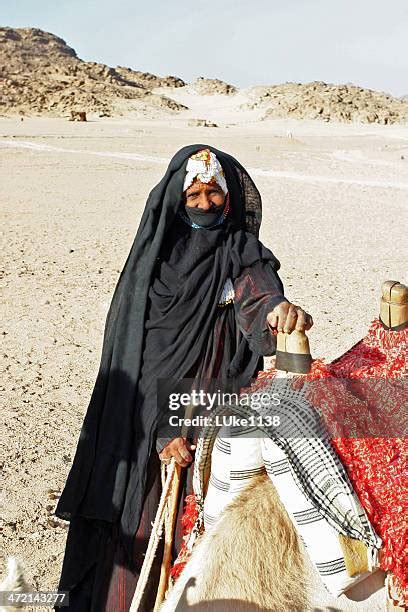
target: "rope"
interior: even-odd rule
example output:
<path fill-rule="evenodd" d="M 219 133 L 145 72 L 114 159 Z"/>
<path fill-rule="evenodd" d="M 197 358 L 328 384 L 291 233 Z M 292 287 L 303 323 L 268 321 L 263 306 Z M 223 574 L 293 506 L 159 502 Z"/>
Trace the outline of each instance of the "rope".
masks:
<path fill-rule="evenodd" d="M 171 491 L 171 486 L 175 472 L 176 463 L 173 457 L 168 467 L 166 479 L 163 489 L 149 540 L 139 578 L 131 604 L 129 612 L 137 612 L 139 608 L 147 583 L 156 551 L 162 534 L 165 517 L 165 511 L 167 500 Z"/>

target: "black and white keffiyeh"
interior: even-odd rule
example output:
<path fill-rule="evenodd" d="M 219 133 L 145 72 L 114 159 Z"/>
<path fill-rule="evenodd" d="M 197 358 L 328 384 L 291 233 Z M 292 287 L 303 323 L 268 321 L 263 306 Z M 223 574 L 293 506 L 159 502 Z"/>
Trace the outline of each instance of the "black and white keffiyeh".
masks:
<path fill-rule="evenodd" d="M 265 417 L 272 414 L 279 417 L 281 424 L 279 428 L 267 424 L 267 419 L 256 418 L 256 427 L 231 427 L 228 432 L 232 439 L 237 436 L 260 437 L 272 440 L 284 453 L 297 486 L 318 512 L 340 534 L 362 541 L 367 546 L 369 565 L 374 568 L 378 565 L 378 552 L 382 544 L 381 540 L 372 527 L 341 462 L 334 450 L 317 412 L 308 400 L 304 389 L 294 389 L 290 383 L 290 379 L 271 379 L 262 388 L 262 392 L 271 395 L 279 393 L 280 402 L 278 406 L 266 405 L 256 409 L 247 405 L 221 405 L 211 412 L 212 423 L 200 432 L 196 451 L 193 484 L 199 510 L 198 526 L 192 533 L 197 533 L 203 523 L 204 500 L 210 471 L 212 450 L 225 416 L 235 414 L 251 423 L 254 416 Z M 224 425 L 222 439 L 226 438 Z"/>

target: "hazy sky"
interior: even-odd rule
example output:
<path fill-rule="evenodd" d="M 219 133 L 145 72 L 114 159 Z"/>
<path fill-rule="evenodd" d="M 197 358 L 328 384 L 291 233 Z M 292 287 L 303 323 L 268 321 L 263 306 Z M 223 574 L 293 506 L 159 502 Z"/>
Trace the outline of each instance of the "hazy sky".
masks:
<path fill-rule="evenodd" d="M 240 86 L 279 83 L 288 81 L 305 82 L 316 80 L 339 83 L 350 82 L 399 95 L 408 94 L 408 0 L 273 0 L 143 0 L 0 0 L 0 24 L 15 27 L 37 27 L 61 36 L 85 60 L 102 62 L 113 66 L 122 65 L 163 75 L 174 74 L 189 81 L 198 76 L 216 77 Z"/>

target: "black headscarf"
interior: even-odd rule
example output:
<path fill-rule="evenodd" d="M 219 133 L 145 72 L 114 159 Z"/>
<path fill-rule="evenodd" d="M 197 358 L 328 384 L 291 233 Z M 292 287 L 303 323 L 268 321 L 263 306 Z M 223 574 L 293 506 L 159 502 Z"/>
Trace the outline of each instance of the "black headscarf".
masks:
<path fill-rule="evenodd" d="M 120 520 L 122 537 L 130 542 L 139 524 L 143 503 L 147 463 L 154 443 L 158 416 L 155 404 L 156 378 L 180 378 L 186 375 L 199 358 L 215 320 L 219 298 L 227 278 L 236 278 L 242 269 L 260 260 L 269 260 L 277 271 L 280 262 L 257 239 L 261 218 L 261 197 L 245 169 L 232 157 L 210 146 L 201 144 L 184 147 L 173 157 L 163 178 L 149 195 L 136 236 L 114 292 L 106 320 L 100 368 L 82 428 L 73 464 L 56 510 L 56 515 L 66 520 L 79 516 L 113 522 Z M 225 223 L 207 230 L 190 228 L 177 214 L 181 203 L 187 161 L 192 154 L 204 148 L 210 149 L 217 157 L 223 168 L 228 186 L 231 209 Z M 224 375 L 235 376 L 245 371 L 252 377 L 258 356 L 249 359 L 242 359 L 249 350 L 242 336 L 240 348 Z"/>

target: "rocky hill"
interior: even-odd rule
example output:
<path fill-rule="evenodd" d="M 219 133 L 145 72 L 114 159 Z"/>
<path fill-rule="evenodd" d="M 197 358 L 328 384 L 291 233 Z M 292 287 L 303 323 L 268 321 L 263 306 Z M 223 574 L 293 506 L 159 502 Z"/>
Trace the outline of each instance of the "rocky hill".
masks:
<path fill-rule="evenodd" d="M 136 71 L 125 67 L 117 66 L 114 71 L 117 73 L 128 81 L 135 83 L 135 85 L 149 89 L 152 89 L 162 87 L 176 88 L 185 86 L 186 84 L 181 78 L 174 76 L 161 77 L 148 72 Z"/>
<path fill-rule="evenodd" d="M 265 108 L 265 119 L 272 118 L 318 119 L 328 121 L 372 123 L 386 124 L 403 123 L 408 122 L 408 101 L 380 92 L 349 84 L 343 85 L 334 85 L 321 82 L 314 82 L 306 84 L 289 83 L 267 87 L 257 87 L 252 89 L 252 97 L 255 101 L 249 104 L 250 108 Z"/>
<path fill-rule="evenodd" d="M 0 29 L 0 115 L 12 114 L 68 116 L 73 112 L 111 116 L 131 111 L 154 117 L 160 112 L 176 112 L 186 109 L 190 99 L 187 94 L 232 96 L 239 91 L 236 87 L 218 79 L 198 78 L 184 90 L 186 95 L 176 96 L 175 88 L 182 88 L 187 85 L 182 79 L 174 76 L 163 77 L 121 66 L 113 68 L 101 63 L 83 61 L 61 38 L 38 29 L 28 28 L 15 29 L 4 27 Z M 321 82 L 313 82 L 308 84 L 292 83 L 252 88 L 242 94 L 248 96 L 248 102 L 239 108 L 262 110 L 264 119 L 273 118 L 318 119 L 328 121 L 355 122 L 388 124 L 408 122 L 408 101 L 405 96 L 398 98 L 350 84 L 334 85 Z M 166 88 L 171 95 L 181 100 L 176 101 L 167 95 Z"/>
<path fill-rule="evenodd" d="M 192 88 L 200 95 L 213 95 L 217 94 L 226 95 L 231 95 L 236 93 L 237 91 L 236 87 L 221 80 L 217 79 L 210 79 L 202 77 L 198 77 L 192 84 Z"/>
<path fill-rule="evenodd" d="M 186 85 L 183 81 L 176 77 L 161 77 L 120 67 L 115 69 L 103 64 L 92 62 L 86 62 L 77 57 L 76 52 L 63 40 L 52 34 L 38 29 L 28 28 L 16 29 L 4 27 L 0 29 L 0 114 L 45 114 L 57 116 L 67 116 L 72 110 L 94 113 L 104 116 L 119 113 L 123 110 L 134 110 L 146 112 L 156 109 L 175 111 L 187 108 L 166 96 L 152 93 L 154 87 L 176 87 Z"/>

